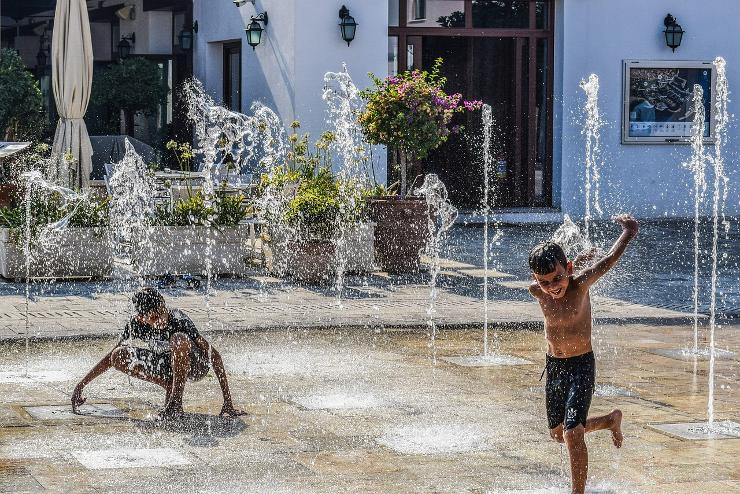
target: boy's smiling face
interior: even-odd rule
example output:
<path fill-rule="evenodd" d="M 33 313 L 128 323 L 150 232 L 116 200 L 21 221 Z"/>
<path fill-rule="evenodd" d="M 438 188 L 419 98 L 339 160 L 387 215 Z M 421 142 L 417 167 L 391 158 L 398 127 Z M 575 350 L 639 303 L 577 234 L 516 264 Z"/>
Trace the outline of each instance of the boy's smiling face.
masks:
<path fill-rule="evenodd" d="M 559 261 L 556 265 L 556 268 L 553 272 L 543 275 L 533 273 L 534 278 L 544 292 L 545 292 L 555 299 L 561 298 L 565 296 L 573 270 L 572 262 L 568 261 L 567 266 L 563 266 Z"/>

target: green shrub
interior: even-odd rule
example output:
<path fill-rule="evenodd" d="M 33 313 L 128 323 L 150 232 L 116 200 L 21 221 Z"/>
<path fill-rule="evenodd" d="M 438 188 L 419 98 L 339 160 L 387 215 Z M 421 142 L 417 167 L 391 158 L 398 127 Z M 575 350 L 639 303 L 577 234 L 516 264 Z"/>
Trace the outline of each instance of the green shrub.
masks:
<path fill-rule="evenodd" d="M 180 199 L 171 211 L 165 208 L 160 208 L 157 212 L 156 224 L 166 226 L 204 226 L 210 224 L 216 227 L 225 226 L 235 226 L 247 216 L 248 210 L 243 194 L 233 195 L 226 195 L 223 190 L 218 190 L 211 205 L 207 206 L 202 192 L 198 192 L 192 195 L 187 199 Z"/>
<path fill-rule="evenodd" d="M 68 218 L 67 226 L 73 228 L 105 227 L 109 225 L 109 198 L 85 197 L 70 201 L 65 204 L 62 197 L 59 193 L 34 193 L 31 201 L 30 216 L 31 238 L 36 238 L 40 230 L 48 225 L 58 222 L 64 218 Z M 8 228 L 16 230 L 15 234 L 19 235 L 26 227 L 26 209 L 24 203 L 18 206 L 0 208 L 0 227 Z"/>
<path fill-rule="evenodd" d="M 8 48 L 0 50 L 0 140 L 11 141 L 35 141 L 43 135 L 47 127 L 47 117 L 43 105 L 42 94 L 38 82 L 26 68 L 19 54 L 14 50 Z"/>
<path fill-rule="evenodd" d="M 113 115 L 123 110 L 126 130 L 130 136 L 133 132 L 133 119 L 135 114 L 140 112 L 146 116 L 156 113 L 159 106 L 167 97 L 169 90 L 163 83 L 161 71 L 155 62 L 139 57 L 131 57 L 119 63 L 113 64 L 99 74 L 93 84 L 92 91 L 92 104 L 101 107 L 107 107 Z"/>

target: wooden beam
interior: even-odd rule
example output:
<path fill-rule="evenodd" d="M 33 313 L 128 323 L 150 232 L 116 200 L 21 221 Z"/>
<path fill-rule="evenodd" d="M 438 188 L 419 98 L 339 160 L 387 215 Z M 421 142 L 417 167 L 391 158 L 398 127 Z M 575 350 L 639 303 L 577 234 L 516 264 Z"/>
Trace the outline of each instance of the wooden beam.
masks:
<path fill-rule="evenodd" d="M 474 29 L 460 28 L 428 27 L 389 27 L 389 35 L 399 35 L 402 33 L 407 35 L 428 36 L 433 36 L 496 37 L 527 37 L 546 38 L 551 36 L 551 32 L 547 30 L 535 30 L 512 28 L 472 28 Z"/>
<path fill-rule="evenodd" d="M 143 0 L 143 11 L 162 10 L 168 11 L 171 10 L 187 10 L 192 4 L 192 0 Z"/>

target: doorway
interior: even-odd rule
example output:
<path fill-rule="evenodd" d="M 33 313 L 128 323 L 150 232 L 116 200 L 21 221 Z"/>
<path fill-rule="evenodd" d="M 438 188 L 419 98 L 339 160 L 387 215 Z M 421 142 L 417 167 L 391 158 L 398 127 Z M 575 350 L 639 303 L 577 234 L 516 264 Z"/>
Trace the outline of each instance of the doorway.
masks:
<path fill-rule="evenodd" d="M 503 0 L 495 2 L 480 0 L 429 0 L 425 2 L 426 18 L 420 18 L 418 2 L 398 0 L 398 26 L 389 27 L 389 67 L 412 69 L 430 69 L 437 57 L 444 60 L 440 73 L 447 78 L 446 93 L 461 93 L 467 100 L 480 100 L 492 106 L 493 126 L 491 145 L 492 164 L 489 170 L 489 185 L 493 192 L 490 206 L 501 208 L 520 207 L 550 207 L 552 202 L 552 124 L 553 2 L 538 0 Z M 451 136 L 447 142 L 431 153 L 418 169 L 412 171 L 410 180 L 424 173 L 436 173 L 446 183 L 452 203 L 460 209 L 476 209 L 482 206 L 484 184 L 481 112 L 467 112 L 455 116 L 454 125 L 462 125 L 465 132 Z"/>

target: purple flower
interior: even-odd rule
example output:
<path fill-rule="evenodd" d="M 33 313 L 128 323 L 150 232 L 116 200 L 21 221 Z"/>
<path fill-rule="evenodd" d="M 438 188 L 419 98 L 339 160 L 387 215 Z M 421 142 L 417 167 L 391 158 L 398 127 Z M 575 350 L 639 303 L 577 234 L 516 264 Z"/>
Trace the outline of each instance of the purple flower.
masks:
<path fill-rule="evenodd" d="M 483 103 L 479 100 L 473 100 L 471 101 L 463 101 L 463 104 L 466 110 L 471 111 L 476 110 L 481 108 Z"/>

